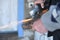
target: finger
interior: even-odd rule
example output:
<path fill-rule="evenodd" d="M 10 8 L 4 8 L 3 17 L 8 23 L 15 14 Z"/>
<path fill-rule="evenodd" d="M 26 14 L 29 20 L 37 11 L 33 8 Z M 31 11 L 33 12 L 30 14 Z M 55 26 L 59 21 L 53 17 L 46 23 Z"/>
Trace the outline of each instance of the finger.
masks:
<path fill-rule="evenodd" d="M 44 8 L 44 3 L 41 3 L 41 7 Z"/>
<path fill-rule="evenodd" d="M 39 4 L 41 3 L 37 1 L 33 3 L 36 4 L 34 5 Z"/>

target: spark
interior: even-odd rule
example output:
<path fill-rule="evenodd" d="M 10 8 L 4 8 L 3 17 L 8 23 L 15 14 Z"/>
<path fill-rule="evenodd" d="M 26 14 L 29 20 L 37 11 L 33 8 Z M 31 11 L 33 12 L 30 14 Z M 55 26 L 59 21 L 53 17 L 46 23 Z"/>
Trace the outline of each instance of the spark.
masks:
<path fill-rule="evenodd" d="M 10 27 L 10 25 L 16 24 L 17 25 L 21 23 L 24 23 L 32 20 L 32 18 L 28 19 L 26 19 L 19 21 L 14 21 L 6 25 L 2 26 L 0 26 L 0 30 L 3 29 Z"/>

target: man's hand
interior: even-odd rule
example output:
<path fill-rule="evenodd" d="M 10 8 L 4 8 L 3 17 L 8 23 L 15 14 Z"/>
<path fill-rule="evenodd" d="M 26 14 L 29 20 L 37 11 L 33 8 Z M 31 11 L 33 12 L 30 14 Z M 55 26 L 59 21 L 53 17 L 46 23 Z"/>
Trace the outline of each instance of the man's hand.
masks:
<path fill-rule="evenodd" d="M 36 0 L 34 3 L 36 4 L 34 5 L 39 4 L 40 4 L 42 8 L 44 8 L 44 4 L 45 0 Z"/>

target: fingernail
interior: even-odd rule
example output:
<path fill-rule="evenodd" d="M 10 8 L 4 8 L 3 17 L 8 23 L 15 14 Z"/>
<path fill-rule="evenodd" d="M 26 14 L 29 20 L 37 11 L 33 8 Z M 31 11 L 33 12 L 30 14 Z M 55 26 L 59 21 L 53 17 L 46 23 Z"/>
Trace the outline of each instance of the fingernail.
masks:
<path fill-rule="evenodd" d="M 41 7 L 44 8 L 44 6 Z"/>

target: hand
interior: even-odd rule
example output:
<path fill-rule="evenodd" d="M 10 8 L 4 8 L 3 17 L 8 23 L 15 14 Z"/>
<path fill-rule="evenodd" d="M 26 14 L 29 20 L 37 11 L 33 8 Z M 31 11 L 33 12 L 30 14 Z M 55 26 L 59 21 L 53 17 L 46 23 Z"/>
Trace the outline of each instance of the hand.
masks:
<path fill-rule="evenodd" d="M 42 8 L 44 8 L 44 4 L 45 0 L 36 0 L 34 3 L 36 4 L 34 5 L 39 4 L 40 4 Z"/>

